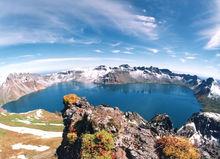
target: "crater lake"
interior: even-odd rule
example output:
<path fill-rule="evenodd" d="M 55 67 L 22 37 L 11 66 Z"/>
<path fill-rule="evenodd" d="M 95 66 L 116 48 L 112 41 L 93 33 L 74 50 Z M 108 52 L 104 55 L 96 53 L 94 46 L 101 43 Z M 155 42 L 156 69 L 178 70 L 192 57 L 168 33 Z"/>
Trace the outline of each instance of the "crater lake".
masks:
<path fill-rule="evenodd" d="M 73 82 L 61 83 L 57 84 L 40 91 L 24 96 L 17 100 L 4 105 L 3 108 L 10 112 L 18 113 L 25 112 L 37 109 L 44 109 L 51 112 L 59 112 L 64 108 L 62 99 L 64 95 L 72 93 L 76 94 L 81 97 L 86 97 L 89 102 L 94 105 L 98 105 L 103 104 L 109 105 L 113 107 L 119 107 L 123 111 L 130 111 L 139 113 L 143 117 L 147 120 L 151 119 L 153 117 L 157 114 L 165 113 L 169 115 L 171 119 L 174 124 L 174 127 L 178 127 L 185 123 L 188 118 L 194 113 L 200 111 L 201 106 L 195 97 L 192 90 L 182 86 L 167 84 L 129 84 L 107 85 L 86 84 L 72 81 Z"/>

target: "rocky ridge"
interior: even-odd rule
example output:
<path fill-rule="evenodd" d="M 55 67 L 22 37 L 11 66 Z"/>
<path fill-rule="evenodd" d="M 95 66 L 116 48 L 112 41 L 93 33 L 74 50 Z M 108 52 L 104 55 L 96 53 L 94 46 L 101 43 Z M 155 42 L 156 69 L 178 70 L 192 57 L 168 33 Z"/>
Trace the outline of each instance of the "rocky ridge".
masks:
<path fill-rule="evenodd" d="M 199 158 L 216 159 L 220 157 L 220 143 L 219 145 L 220 137 L 220 114 L 207 112 L 195 114 L 190 118 L 186 124 L 182 126 L 179 130 L 175 130 L 172 125 L 172 122 L 166 114 L 157 115 L 149 121 L 144 120 L 139 114 L 131 112 L 123 112 L 116 108 L 107 107 L 104 105 L 100 105 L 95 107 L 90 104 L 85 98 L 81 98 L 73 94 L 71 94 L 64 97 L 64 109 L 62 112 L 64 124 L 63 140 L 60 146 L 57 150 L 58 159 L 78 159 L 82 158 L 84 159 L 105 157 L 111 159 L 141 159 L 150 158 L 154 159 L 163 158 L 179 158 L 184 159 L 188 157 L 193 158 Z M 163 145 L 157 145 L 164 139 L 170 141 L 171 151 L 165 151 Z M 181 158 L 180 154 L 183 155 Z"/>
<path fill-rule="evenodd" d="M 111 84 L 134 83 L 150 83 L 173 84 L 182 85 L 187 87 L 193 90 L 198 99 L 201 99 L 201 101 L 206 101 L 208 100 L 215 101 L 215 106 L 217 102 L 220 106 L 220 85 L 217 81 L 212 78 L 209 78 L 205 80 L 200 79 L 197 75 L 180 74 L 174 73 L 167 69 L 161 69 L 154 67 L 131 67 L 127 64 L 123 64 L 118 67 L 107 67 L 104 65 L 99 66 L 93 69 L 69 71 L 60 72 L 43 76 L 42 75 L 26 73 L 14 74 L 10 74 L 0 88 L 0 103 L 3 104 L 17 99 L 27 94 L 40 90 L 44 89 L 56 83 L 65 82 L 73 80 L 80 82 L 90 83 L 105 84 Z M 205 105 L 208 103 L 201 102 Z"/>

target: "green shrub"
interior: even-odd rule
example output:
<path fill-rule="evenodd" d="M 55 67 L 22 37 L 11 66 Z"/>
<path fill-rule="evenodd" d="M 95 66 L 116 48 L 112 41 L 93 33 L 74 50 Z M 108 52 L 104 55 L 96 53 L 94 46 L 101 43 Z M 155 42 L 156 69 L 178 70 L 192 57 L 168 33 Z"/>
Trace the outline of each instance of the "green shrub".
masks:
<path fill-rule="evenodd" d="M 82 144 L 81 153 L 82 159 L 113 159 L 114 157 L 114 149 L 115 147 L 113 135 L 104 130 L 103 130 L 93 134 L 84 134 L 82 137 Z"/>

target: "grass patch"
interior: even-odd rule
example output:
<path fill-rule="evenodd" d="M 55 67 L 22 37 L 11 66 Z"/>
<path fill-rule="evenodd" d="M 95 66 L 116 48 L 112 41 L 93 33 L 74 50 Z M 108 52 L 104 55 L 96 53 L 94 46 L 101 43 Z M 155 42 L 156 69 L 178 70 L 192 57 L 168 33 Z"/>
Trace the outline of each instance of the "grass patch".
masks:
<path fill-rule="evenodd" d="M 29 114 L 17 114 L 5 113 L 6 115 L 7 116 L 0 114 L 0 123 L 11 126 L 24 127 L 32 128 L 37 129 L 43 130 L 46 131 L 63 131 L 64 126 L 63 125 L 62 118 L 57 116 L 56 114 L 50 113 L 49 114 L 51 115 L 45 114 L 44 116 L 46 117 L 47 115 L 51 117 L 49 119 L 47 118 L 37 119 L 33 117 Z M 25 121 L 30 123 L 24 123 Z M 54 116 L 55 119 L 51 118 Z M 53 125 L 54 124 L 56 125 Z"/>
<path fill-rule="evenodd" d="M 207 112 L 211 112 L 220 113 L 220 99 L 213 99 L 206 97 L 201 97 L 198 99 L 199 101 L 202 105 L 203 106 L 203 110 Z"/>
<path fill-rule="evenodd" d="M 6 135 L 6 131 L 2 129 L 0 129 L 0 137 L 4 137 Z"/>

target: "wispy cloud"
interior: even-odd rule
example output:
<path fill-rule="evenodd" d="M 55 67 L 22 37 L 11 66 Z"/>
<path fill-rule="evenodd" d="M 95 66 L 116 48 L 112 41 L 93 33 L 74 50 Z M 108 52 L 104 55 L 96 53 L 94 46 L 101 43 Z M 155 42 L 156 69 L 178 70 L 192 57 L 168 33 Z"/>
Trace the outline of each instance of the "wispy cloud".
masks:
<path fill-rule="evenodd" d="M 122 43 L 118 42 L 116 43 L 112 43 L 111 46 L 115 47 L 120 45 Z"/>
<path fill-rule="evenodd" d="M 184 53 L 184 57 L 180 58 L 180 61 L 183 63 L 187 62 L 189 60 L 193 60 L 197 59 L 197 55 L 199 54 L 186 52 Z"/>
<path fill-rule="evenodd" d="M 135 53 L 128 51 L 124 51 L 121 53 L 131 55 Z"/>
<path fill-rule="evenodd" d="M 185 59 L 190 60 L 195 60 L 196 59 L 198 54 L 194 53 L 185 52 L 184 55 L 185 55 Z"/>
<path fill-rule="evenodd" d="M 126 47 L 125 49 L 129 51 L 133 50 L 135 48 L 131 47 Z"/>
<path fill-rule="evenodd" d="M 203 39 L 207 40 L 207 42 L 204 47 L 205 49 L 210 50 L 215 49 L 219 49 L 220 47 L 220 14 L 220 1 L 218 0 L 214 0 L 209 2 L 214 2 L 213 5 L 211 5 L 210 9 L 211 13 L 210 18 L 206 19 L 205 29 L 204 27 L 199 33 L 202 37 Z"/>
<path fill-rule="evenodd" d="M 186 59 L 182 58 L 180 58 L 180 61 L 183 63 L 187 62 L 186 61 Z"/>
<path fill-rule="evenodd" d="M 61 1 L 55 0 L 52 1 L 48 0 L 31 1 L 27 0 L 19 1 L 8 0 L 6 1 L 0 1 L 0 31 L 0 46 L 7 45 L 34 43 L 69 43 L 92 44 L 97 41 L 96 36 L 87 37 L 83 35 L 84 31 L 81 24 L 86 24 L 92 31 L 98 34 L 105 28 L 108 27 L 119 30 L 123 34 L 136 36 L 149 39 L 157 39 L 158 35 L 156 31 L 157 26 L 157 22 L 154 17 L 138 15 L 134 8 L 130 8 L 125 4 L 129 2 L 124 2 L 104 0 L 92 0 L 94 1 L 84 0 L 79 1 L 65 0 Z"/>
<path fill-rule="evenodd" d="M 162 49 L 166 52 L 165 53 L 169 55 L 170 57 L 175 58 L 177 57 L 176 53 L 170 48 L 169 47 L 165 47 Z"/>
<path fill-rule="evenodd" d="M 112 53 L 120 53 L 120 50 L 112 50 Z"/>
<path fill-rule="evenodd" d="M 93 50 L 97 53 L 103 53 L 103 51 L 99 49 Z"/>
<path fill-rule="evenodd" d="M 147 50 L 148 51 L 155 54 L 159 52 L 159 50 L 155 48 L 146 48 Z"/>
<path fill-rule="evenodd" d="M 196 57 L 194 56 L 186 56 L 185 59 L 192 60 L 196 59 Z"/>

